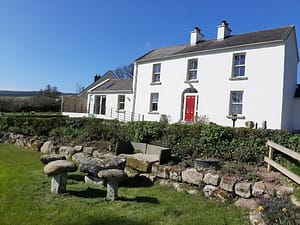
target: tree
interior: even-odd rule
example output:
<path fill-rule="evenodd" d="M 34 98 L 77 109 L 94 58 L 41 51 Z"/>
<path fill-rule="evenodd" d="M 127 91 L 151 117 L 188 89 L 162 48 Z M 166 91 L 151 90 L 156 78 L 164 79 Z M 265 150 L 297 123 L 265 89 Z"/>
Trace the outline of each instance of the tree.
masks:
<path fill-rule="evenodd" d="M 43 89 L 41 89 L 39 95 L 41 95 L 51 97 L 58 97 L 60 96 L 60 92 L 59 92 L 57 87 L 56 86 L 52 86 L 49 84 Z"/>
<path fill-rule="evenodd" d="M 83 85 L 82 85 L 78 83 L 76 83 L 76 86 L 75 93 L 80 94 L 84 89 Z"/>
<path fill-rule="evenodd" d="M 130 65 L 124 65 L 126 66 L 119 67 L 113 71 L 114 73 L 117 77 L 117 78 L 121 79 L 132 78 L 133 76 L 134 65 L 132 64 L 128 64 Z"/>
<path fill-rule="evenodd" d="M 49 85 L 48 85 L 44 88 L 46 89 L 41 89 L 38 95 L 24 98 L 24 97 L 21 98 L 17 96 L 15 97 L 0 97 L 0 111 L 5 112 L 28 112 L 33 111 L 44 112 L 53 111 L 51 112 L 56 112 L 60 111 L 60 103 L 61 105 L 60 97 L 60 93 L 57 88 L 57 87 Z"/>

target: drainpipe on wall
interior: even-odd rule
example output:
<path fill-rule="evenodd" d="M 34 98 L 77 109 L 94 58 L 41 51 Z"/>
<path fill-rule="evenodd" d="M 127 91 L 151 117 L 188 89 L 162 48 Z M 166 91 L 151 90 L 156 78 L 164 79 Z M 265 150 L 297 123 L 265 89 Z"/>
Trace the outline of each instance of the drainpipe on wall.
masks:
<path fill-rule="evenodd" d="M 134 119 L 135 112 L 136 96 L 137 85 L 138 71 L 138 66 L 137 62 L 134 62 L 134 80 L 133 84 L 134 82 L 133 86 L 134 84 L 133 89 L 133 101 L 132 116 L 131 120 L 133 121 Z"/>
<path fill-rule="evenodd" d="M 91 99 L 90 98 L 90 94 L 88 94 L 87 98 L 88 96 L 87 101 L 87 114 L 90 114 L 90 103 Z"/>

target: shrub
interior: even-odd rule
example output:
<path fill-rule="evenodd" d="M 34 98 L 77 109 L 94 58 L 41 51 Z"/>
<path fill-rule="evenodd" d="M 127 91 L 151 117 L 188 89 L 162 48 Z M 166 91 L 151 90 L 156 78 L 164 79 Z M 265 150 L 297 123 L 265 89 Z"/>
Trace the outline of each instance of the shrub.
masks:
<path fill-rule="evenodd" d="M 269 198 L 261 198 L 258 204 L 259 204 L 258 209 L 261 213 L 262 217 L 264 220 L 266 224 L 279 225 L 298 225 L 300 221 L 300 208 L 293 205 L 287 197 L 271 197 Z"/>

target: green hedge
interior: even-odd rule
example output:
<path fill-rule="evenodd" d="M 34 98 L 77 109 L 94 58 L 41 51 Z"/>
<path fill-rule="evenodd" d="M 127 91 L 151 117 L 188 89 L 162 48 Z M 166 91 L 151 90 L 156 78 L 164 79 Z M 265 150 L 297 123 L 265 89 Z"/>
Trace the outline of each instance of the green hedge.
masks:
<path fill-rule="evenodd" d="M 1 130 L 30 135 L 45 136 L 52 137 L 63 143 L 70 144 L 79 144 L 84 142 L 99 141 L 104 140 L 109 142 L 113 145 L 119 140 L 125 141 L 129 140 L 137 142 L 141 142 L 159 145 L 171 148 L 174 156 L 179 159 L 207 157 L 211 157 L 218 158 L 222 160 L 250 163 L 261 163 L 266 150 L 266 141 L 271 140 L 294 150 L 300 153 L 300 135 L 293 135 L 281 130 L 271 130 L 240 128 L 222 127 L 224 126 L 197 124 L 193 125 L 179 124 L 169 124 L 162 122 L 135 122 L 125 123 L 114 120 L 106 120 L 91 118 L 42 117 L 41 118 L 31 117 L 1 117 Z"/>
<path fill-rule="evenodd" d="M 138 141 L 160 145 L 171 148 L 174 155 L 181 159 L 186 158 L 202 158 L 209 157 L 218 158 L 223 160 L 230 161 L 253 163 L 262 162 L 266 149 L 266 144 L 267 140 L 272 140 L 275 142 L 283 145 L 300 152 L 300 135 L 292 135 L 286 132 L 279 130 L 271 130 L 240 128 L 222 127 L 224 126 L 198 124 L 194 125 L 178 124 L 174 124 L 170 125 L 166 124 L 152 122 L 148 122 L 143 125 L 138 124 L 137 129 L 133 129 L 136 137 L 140 137 L 134 141 Z"/>

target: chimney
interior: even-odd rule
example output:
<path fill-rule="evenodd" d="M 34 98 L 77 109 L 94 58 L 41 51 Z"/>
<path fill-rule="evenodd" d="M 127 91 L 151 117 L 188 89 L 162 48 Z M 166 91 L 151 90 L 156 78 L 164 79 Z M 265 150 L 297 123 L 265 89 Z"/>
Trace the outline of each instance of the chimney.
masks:
<path fill-rule="evenodd" d="M 229 23 L 228 24 L 225 20 L 223 21 L 222 21 L 221 25 L 218 26 L 217 39 L 218 40 L 224 40 L 226 37 L 231 36 L 231 32 L 232 30 L 228 27 Z"/>
<path fill-rule="evenodd" d="M 101 78 L 101 75 L 100 74 L 96 74 L 94 77 L 94 82 L 95 82 Z"/>
<path fill-rule="evenodd" d="M 192 32 L 191 31 L 190 39 L 190 43 L 191 45 L 195 45 L 200 41 L 204 40 L 204 35 L 201 33 L 199 28 L 197 27 L 196 26 Z"/>

